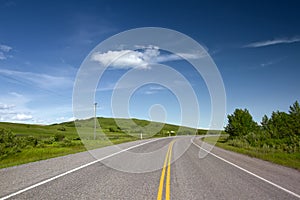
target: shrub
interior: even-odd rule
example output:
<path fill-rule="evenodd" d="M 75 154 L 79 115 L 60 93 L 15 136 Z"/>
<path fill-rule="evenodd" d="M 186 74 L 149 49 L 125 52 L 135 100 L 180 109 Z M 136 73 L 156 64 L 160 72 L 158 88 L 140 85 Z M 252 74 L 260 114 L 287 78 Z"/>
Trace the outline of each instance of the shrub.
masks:
<path fill-rule="evenodd" d="M 66 136 L 61 133 L 57 133 L 54 135 L 54 139 L 57 143 L 57 141 L 62 141 L 65 137 Z"/>
<path fill-rule="evenodd" d="M 116 127 L 109 127 L 109 132 L 118 132 L 120 130 Z"/>
<path fill-rule="evenodd" d="M 60 141 L 60 146 L 65 147 L 73 146 L 74 144 L 70 139 L 66 138 L 65 137 L 62 141 L 61 143 Z"/>
<path fill-rule="evenodd" d="M 0 157 L 5 157 L 5 156 L 19 152 L 20 152 L 21 145 L 20 140 L 18 140 L 14 134 L 9 130 L 5 129 L 0 129 Z"/>
<path fill-rule="evenodd" d="M 24 138 L 24 142 L 26 143 L 26 146 L 31 146 L 35 147 L 38 143 L 38 139 L 36 137 L 32 136 L 28 136 Z"/>
<path fill-rule="evenodd" d="M 45 144 L 53 144 L 54 141 L 55 143 L 55 138 L 54 137 L 50 137 L 45 139 L 44 139 L 41 141 Z"/>
<path fill-rule="evenodd" d="M 57 128 L 57 130 L 62 131 L 66 131 L 66 129 L 63 125 L 62 127 Z"/>

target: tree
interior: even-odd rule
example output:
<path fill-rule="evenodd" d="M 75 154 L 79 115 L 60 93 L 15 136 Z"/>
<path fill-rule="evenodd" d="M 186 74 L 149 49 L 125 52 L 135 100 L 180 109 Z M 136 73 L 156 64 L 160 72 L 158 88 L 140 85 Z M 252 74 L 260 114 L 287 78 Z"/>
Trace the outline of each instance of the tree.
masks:
<path fill-rule="evenodd" d="M 290 105 L 290 110 L 289 111 L 290 115 L 296 117 L 300 117 L 300 106 L 298 101 L 296 101 L 291 107 Z"/>
<path fill-rule="evenodd" d="M 228 115 L 228 123 L 226 127 L 225 126 L 225 131 L 229 134 L 231 138 L 235 137 L 239 137 L 244 136 L 251 132 L 254 132 L 258 130 L 258 126 L 257 124 L 253 119 L 251 115 L 247 109 L 241 110 L 243 109 L 236 109 L 232 115 Z"/>
<path fill-rule="evenodd" d="M 267 130 L 268 129 L 269 119 L 267 116 L 268 115 L 264 115 L 262 119 L 261 123 L 263 130 Z"/>
<path fill-rule="evenodd" d="M 290 115 L 284 112 L 282 112 L 276 111 L 278 112 L 273 112 L 268 124 L 269 129 L 271 136 L 271 137 L 281 139 L 290 136 L 294 135 L 294 132 L 292 128 L 292 119 Z"/>
<path fill-rule="evenodd" d="M 291 107 L 290 105 L 290 108 L 289 113 L 291 118 L 291 122 L 292 128 L 294 133 L 300 136 L 300 106 L 297 100 Z"/>

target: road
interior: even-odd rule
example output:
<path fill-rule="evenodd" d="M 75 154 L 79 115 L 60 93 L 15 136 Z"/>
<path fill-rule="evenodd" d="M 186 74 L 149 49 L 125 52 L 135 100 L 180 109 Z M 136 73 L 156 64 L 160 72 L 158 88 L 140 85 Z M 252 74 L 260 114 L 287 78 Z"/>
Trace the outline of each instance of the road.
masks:
<path fill-rule="evenodd" d="M 300 172 L 295 170 L 214 147 L 210 154 L 203 158 L 199 158 L 199 150 L 201 156 L 205 151 L 199 138 L 189 137 L 173 137 L 169 138 L 144 140 L 121 144 L 117 147 L 106 147 L 92 151 L 92 154 L 85 152 L 4 169 L 0 169 L 0 199 L 122 199 L 198 199 L 300 199 Z"/>

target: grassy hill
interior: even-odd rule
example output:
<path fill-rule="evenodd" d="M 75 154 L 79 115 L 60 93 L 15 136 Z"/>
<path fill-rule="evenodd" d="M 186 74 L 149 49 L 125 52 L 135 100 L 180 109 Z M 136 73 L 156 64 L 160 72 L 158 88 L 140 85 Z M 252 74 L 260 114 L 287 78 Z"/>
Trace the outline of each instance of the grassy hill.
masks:
<path fill-rule="evenodd" d="M 24 124 L 0 122 L 0 168 L 22 164 L 30 162 L 69 154 L 84 151 L 87 149 L 99 148 L 104 146 L 126 142 L 140 139 L 140 135 L 142 131 L 141 127 L 143 127 L 143 138 L 158 137 L 162 137 L 169 136 L 169 131 L 174 131 L 173 135 L 201 134 L 205 134 L 206 130 L 198 130 L 187 127 L 181 127 L 179 132 L 179 126 L 168 124 L 164 124 L 157 122 L 151 122 L 151 127 L 149 126 L 150 122 L 146 120 L 133 119 L 135 124 L 129 123 L 129 119 L 117 119 L 122 125 L 122 129 L 118 126 L 113 118 L 103 118 L 101 117 L 97 119 L 101 127 L 97 127 L 97 135 L 96 140 L 93 139 L 94 125 L 94 119 L 80 120 L 49 125 L 40 125 Z M 151 130 L 158 127 L 159 132 L 154 135 L 150 134 Z M 80 130 L 81 136 L 78 135 L 77 130 Z"/>

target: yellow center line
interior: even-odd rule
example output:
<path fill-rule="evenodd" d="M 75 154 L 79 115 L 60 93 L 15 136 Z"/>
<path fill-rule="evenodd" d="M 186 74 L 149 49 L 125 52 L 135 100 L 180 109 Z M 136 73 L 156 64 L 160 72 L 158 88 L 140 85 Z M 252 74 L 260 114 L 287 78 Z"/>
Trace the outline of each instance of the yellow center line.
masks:
<path fill-rule="evenodd" d="M 170 198 L 170 170 L 171 166 L 170 164 L 171 162 L 172 150 L 174 142 L 171 144 L 170 152 L 169 152 L 168 167 L 167 173 L 166 186 L 166 200 L 169 200 Z"/>
<path fill-rule="evenodd" d="M 159 187 L 157 196 L 157 200 L 162 200 L 163 193 L 164 181 L 165 177 L 166 167 L 169 167 L 167 168 L 166 187 L 166 200 L 169 200 L 170 198 L 170 165 L 171 161 L 172 147 L 175 141 L 174 139 L 169 145 L 167 153 L 165 159 L 161 175 Z"/>

